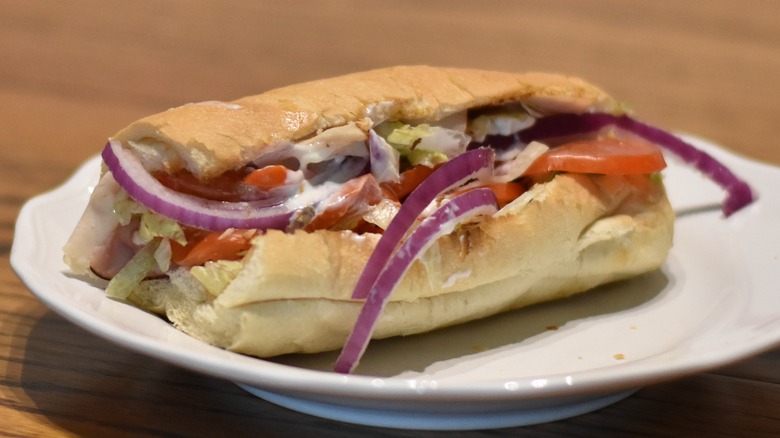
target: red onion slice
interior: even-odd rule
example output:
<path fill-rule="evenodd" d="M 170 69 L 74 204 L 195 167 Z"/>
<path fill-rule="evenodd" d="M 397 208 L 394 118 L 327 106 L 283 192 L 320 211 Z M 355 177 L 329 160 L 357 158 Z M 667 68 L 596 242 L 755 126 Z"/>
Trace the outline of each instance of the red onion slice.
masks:
<path fill-rule="evenodd" d="M 636 120 L 624 115 L 620 116 L 602 113 L 592 113 L 588 114 L 562 114 L 544 117 L 537 120 L 533 126 L 519 133 L 521 140 L 527 143 L 534 140 L 583 134 L 597 131 L 608 126 L 614 126 L 639 136 L 666 149 L 707 176 L 726 191 L 727 195 L 722 207 L 723 214 L 727 217 L 753 202 L 755 197 L 749 185 L 712 156 L 668 132 Z"/>
<path fill-rule="evenodd" d="M 286 229 L 294 211 L 282 204 L 270 205 L 264 201 L 248 202 L 232 202 L 214 201 L 183 194 L 168 188 L 155 179 L 132 152 L 125 149 L 119 142 L 111 140 L 107 144 L 102 153 L 103 160 L 119 185 L 136 201 L 155 212 L 185 225 L 211 231 L 223 231 L 229 228 L 258 229 Z"/>
<path fill-rule="evenodd" d="M 494 152 L 487 148 L 478 148 L 460 155 L 445 163 L 421 183 L 407 198 L 381 237 L 360 276 L 351 297 L 357 299 L 366 297 L 371 286 L 390 257 L 392 253 L 414 222 L 428 205 L 441 193 L 451 188 L 456 187 L 471 179 L 489 178 L 492 174 Z"/>
<path fill-rule="evenodd" d="M 334 366 L 335 371 L 341 373 L 349 373 L 354 369 L 367 346 L 378 318 L 385 306 L 390 295 L 413 263 L 417 259 L 442 236 L 451 232 L 456 225 L 478 215 L 493 215 L 498 209 L 496 198 L 489 188 L 478 188 L 458 195 L 447 202 L 422 222 L 397 249 L 372 285 L 353 329 L 341 353 Z"/>

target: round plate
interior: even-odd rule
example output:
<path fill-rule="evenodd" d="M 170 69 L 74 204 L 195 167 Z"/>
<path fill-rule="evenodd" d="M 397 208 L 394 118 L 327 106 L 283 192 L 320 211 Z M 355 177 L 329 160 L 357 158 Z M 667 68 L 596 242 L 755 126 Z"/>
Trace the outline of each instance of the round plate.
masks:
<path fill-rule="evenodd" d="M 665 180 L 677 216 L 674 247 L 662 269 L 637 278 L 603 287 L 581 295 L 418 336 L 372 341 L 355 375 L 342 375 L 328 371 L 338 352 L 313 355 L 292 355 L 264 361 L 211 347 L 176 330 L 164 320 L 123 303 L 105 298 L 101 287 L 68 274 L 61 249 L 84 208 L 99 171 L 99 158 L 90 159 L 64 186 L 28 201 L 19 215 L 11 257 L 12 266 L 34 294 L 55 312 L 96 334 L 131 349 L 186 368 L 239 383 L 247 391 L 272 402 L 307 413 L 348 422 L 388 427 L 443 430 L 506 427 L 556 420 L 591 411 L 618 401 L 639 387 L 711 369 L 756 354 L 780 343 L 780 235 L 775 228 L 780 221 L 780 169 L 738 157 L 698 138 L 685 138 L 715 156 L 752 184 L 760 199 L 726 220 L 718 209 L 724 194 L 708 180 L 670 158 Z"/>

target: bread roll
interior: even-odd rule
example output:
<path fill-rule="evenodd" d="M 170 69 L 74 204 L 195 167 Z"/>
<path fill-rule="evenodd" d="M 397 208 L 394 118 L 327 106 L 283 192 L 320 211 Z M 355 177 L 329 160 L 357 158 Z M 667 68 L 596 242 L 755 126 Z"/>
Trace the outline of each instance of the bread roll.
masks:
<path fill-rule="evenodd" d="M 562 173 L 536 185 L 494 214 L 462 225 L 439 239 L 412 267 L 392 294 L 373 332 L 374 338 L 416 334 L 545 301 L 561 298 L 607 283 L 657 269 L 664 262 L 672 242 L 674 217 L 660 179 L 653 175 L 606 175 Z M 365 132 L 383 122 L 432 123 L 467 110 L 517 105 L 536 115 L 593 112 L 619 113 L 623 107 L 601 90 L 577 78 L 542 73 L 516 74 L 475 70 L 416 66 L 381 69 L 295 85 L 230 102 L 205 102 L 186 105 L 138 120 L 112 137 L 137 153 L 148 170 L 174 173 L 184 168 L 203 182 L 333 128 L 353 124 Z M 208 343 L 237 352 L 261 357 L 332 350 L 344 345 L 363 303 L 351 297 L 355 283 L 381 235 L 323 229 L 314 231 L 266 230 L 255 236 L 238 273 L 223 291 L 211 293 L 185 268 L 175 268 L 162 277 L 144 280 L 127 298 L 132 304 L 167 317 L 176 327 Z"/>

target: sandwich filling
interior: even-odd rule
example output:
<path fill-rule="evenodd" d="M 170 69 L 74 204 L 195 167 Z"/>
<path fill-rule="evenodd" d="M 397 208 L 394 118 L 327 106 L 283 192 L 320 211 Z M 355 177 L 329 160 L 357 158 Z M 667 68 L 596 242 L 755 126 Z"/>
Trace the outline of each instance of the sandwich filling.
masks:
<path fill-rule="evenodd" d="M 624 115 L 601 113 L 546 114 L 517 102 L 456 112 L 438 120 L 374 120 L 369 117 L 318 131 L 298 141 L 280 141 L 240 167 L 204 181 L 184 168 L 172 171 L 154 165 L 145 152 L 151 149 L 141 142 L 109 141 L 103 153 L 104 169 L 85 212 L 65 248 L 65 260 L 75 272 L 90 272 L 109 281 L 106 292 L 113 298 L 126 299 L 144 279 L 164 277 L 175 270 L 187 270 L 211 295 L 218 296 L 243 267 L 242 260 L 251 249 L 253 239 L 272 229 L 288 232 L 343 231 L 359 235 L 370 233 L 382 235 L 351 296 L 356 300 L 365 300 L 366 305 L 336 367 L 346 373 L 354 367 L 368 341 L 374 322 L 394 287 L 412 263 L 437 238 L 466 223 L 495 214 L 518 199 L 535 185 L 549 181 L 561 173 L 575 173 L 635 176 L 637 181 L 653 181 L 666 166 L 662 149 L 684 159 L 728 191 L 723 213 L 729 215 L 753 201 L 751 189 L 713 158 L 672 135 Z"/>
<path fill-rule="evenodd" d="M 288 231 L 347 230 L 357 233 L 383 233 L 394 219 L 408 196 L 441 166 L 472 149 L 487 148 L 493 153 L 490 172 L 434 195 L 433 201 L 420 212 L 419 221 L 457 194 L 480 187 L 490 189 L 499 209 L 516 199 L 533 185 L 563 172 L 627 175 L 659 173 L 666 165 L 660 147 L 671 149 L 666 138 L 641 132 L 637 127 L 648 126 L 627 117 L 598 114 L 538 116 L 518 103 L 463 111 L 433 122 L 385 121 L 374 125 L 367 119 L 324 130 L 301 141 L 282 145 L 238 168 L 205 182 L 183 169 L 172 174 L 158 170 L 147 173 L 146 181 L 132 173 L 145 171 L 133 156 L 135 147 L 109 142 L 103 156 L 110 169 L 104 172 L 86 211 L 66 249 L 66 261 L 79 272 L 88 269 L 103 278 L 112 280 L 123 270 L 135 271 L 131 281 L 109 289 L 119 298 L 128 295 L 136 281 L 160 275 L 178 267 L 203 271 L 199 277 L 226 277 L 236 266 L 226 262 L 240 260 L 250 247 L 252 238 L 270 228 Z M 737 194 L 741 185 L 733 181 L 718 182 Z M 679 155 L 694 149 L 688 144 L 684 151 L 671 150 Z M 742 204 L 750 201 L 744 193 L 739 197 Z M 140 269 L 131 260 L 143 258 Z"/>

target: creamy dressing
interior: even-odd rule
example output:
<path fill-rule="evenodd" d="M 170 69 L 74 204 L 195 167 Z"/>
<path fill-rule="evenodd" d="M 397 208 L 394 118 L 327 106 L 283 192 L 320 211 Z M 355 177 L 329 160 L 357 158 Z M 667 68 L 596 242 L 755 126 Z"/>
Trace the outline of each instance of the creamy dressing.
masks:
<path fill-rule="evenodd" d="M 301 168 L 305 169 L 310 164 L 323 162 L 338 156 L 349 156 L 368 157 L 369 153 L 367 143 L 368 133 L 353 123 L 325 130 L 309 139 L 293 144 L 289 152 L 289 156 L 297 159 Z"/>
<path fill-rule="evenodd" d="M 299 192 L 284 203 L 284 206 L 292 210 L 297 210 L 314 204 L 335 194 L 341 189 L 344 184 L 331 181 L 327 181 L 321 184 L 315 186 L 306 181 L 304 181 L 301 185 Z"/>
<path fill-rule="evenodd" d="M 466 270 L 462 271 L 452 274 L 442 285 L 442 289 L 451 287 L 458 281 L 470 277 L 472 273 L 471 268 Z"/>

